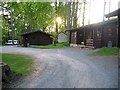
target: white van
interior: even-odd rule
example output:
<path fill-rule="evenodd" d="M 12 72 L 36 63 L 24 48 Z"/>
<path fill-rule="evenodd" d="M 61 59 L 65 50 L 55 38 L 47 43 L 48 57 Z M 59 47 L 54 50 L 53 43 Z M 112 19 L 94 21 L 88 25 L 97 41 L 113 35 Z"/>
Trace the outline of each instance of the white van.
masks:
<path fill-rule="evenodd" d="M 12 45 L 12 40 L 7 40 L 9 41 L 4 44 L 11 45 Z M 14 40 L 14 44 L 17 45 L 18 44 L 18 40 Z"/>

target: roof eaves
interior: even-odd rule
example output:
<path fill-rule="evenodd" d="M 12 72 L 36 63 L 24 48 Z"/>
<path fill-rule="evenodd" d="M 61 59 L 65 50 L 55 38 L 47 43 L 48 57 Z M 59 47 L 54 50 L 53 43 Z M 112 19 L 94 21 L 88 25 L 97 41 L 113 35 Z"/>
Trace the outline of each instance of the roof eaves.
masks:
<path fill-rule="evenodd" d="M 40 30 L 35 30 L 37 31 L 26 32 L 21 34 L 21 36 L 22 36 L 33 33 L 40 32 L 51 36 L 51 34 L 44 32 Z"/>
<path fill-rule="evenodd" d="M 116 10 L 110 13 L 105 15 L 106 18 L 114 16 L 118 16 L 118 13 L 119 9 Z"/>

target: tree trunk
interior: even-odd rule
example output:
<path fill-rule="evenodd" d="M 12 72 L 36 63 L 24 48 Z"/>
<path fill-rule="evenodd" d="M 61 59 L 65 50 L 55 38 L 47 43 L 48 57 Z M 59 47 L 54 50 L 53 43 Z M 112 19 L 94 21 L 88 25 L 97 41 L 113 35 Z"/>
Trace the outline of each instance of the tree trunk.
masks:
<path fill-rule="evenodd" d="M 73 28 L 77 28 L 77 16 L 78 6 L 78 2 L 76 2 L 75 6 L 74 17 L 73 24 Z"/>
<path fill-rule="evenodd" d="M 75 8 L 75 3 L 74 0 L 72 6 L 72 10 L 71 23 L 71 27 L 74 28 L 73 25 L 74 27 L 74 20 Z"/>
<path fill-rule="evenodd" d="M 103 21 L 105 21 L 105 11 L 106 5 L 106 1 L 104 0 L 104 4 L 103 13 Z"/>
<path fill-rule="evenodd" d="M 68 2 L 68 18 L 67 22 L 68 30 L 71 29 L 71 2 Z"/>
<path fill-rule="evenodd" d="M 86 7 L 86 0 L 84 0 L 83 6 L 84 4 L 83 9 L 83 17 L 82 20 L 83 18 L 82 22 L 83 26 L 84 26 L 85 17 Z"/>
<path fill-rule="evenodd" d="M 56 25 L 56 33 L 57 37 L 56 38 L 56 42 L 58 42 L 58 23 L 59 22 L 55 21 Z M 58 13 L 57 4 L 57 0 L 56 0 L 55 5 L 56 18 L 58 17 Z"/>

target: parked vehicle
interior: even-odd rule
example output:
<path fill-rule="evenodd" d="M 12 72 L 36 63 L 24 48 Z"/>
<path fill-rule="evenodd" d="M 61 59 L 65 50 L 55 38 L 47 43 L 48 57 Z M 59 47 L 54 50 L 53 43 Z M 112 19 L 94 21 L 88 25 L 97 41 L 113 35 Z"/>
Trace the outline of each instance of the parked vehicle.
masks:
<path fill-rule="evenodd" d="M 7 40 L 9 41 L 4 44 L 10 45 L 14 44 L 12 43 L 12 40 L 11 40 Z M 14 43 L 15 45 L 19 44 L 18 41 L 19 40 L 14 40 Z"/>

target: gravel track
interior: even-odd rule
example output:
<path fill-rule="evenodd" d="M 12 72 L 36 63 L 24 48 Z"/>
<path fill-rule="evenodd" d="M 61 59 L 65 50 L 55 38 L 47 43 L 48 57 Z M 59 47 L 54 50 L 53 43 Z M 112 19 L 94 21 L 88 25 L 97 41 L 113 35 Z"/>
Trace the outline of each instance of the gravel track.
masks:
<path fill-rule="evenodd" d="M 11 84 L 11 87 L 20 88 L 117 88 L 118 86 L 118 63 L 117 56 L 95 56 L 93 57 L 87 56 L 87 54 L 96 51 L 94 50 L 83 50 L 75 48 L 71 48 L 53 49 L 41 49 L 25 48 L 13 46 L 3 46 L 5 47 L 0 47 L 1 48 L 3 53 L 17 53 L 24 54 L 29 56 L 33 59 L 35 63 L 33 67 L 33 71 L 30 75 L 25 77 L 24 79 L 12 86 Z"/>

